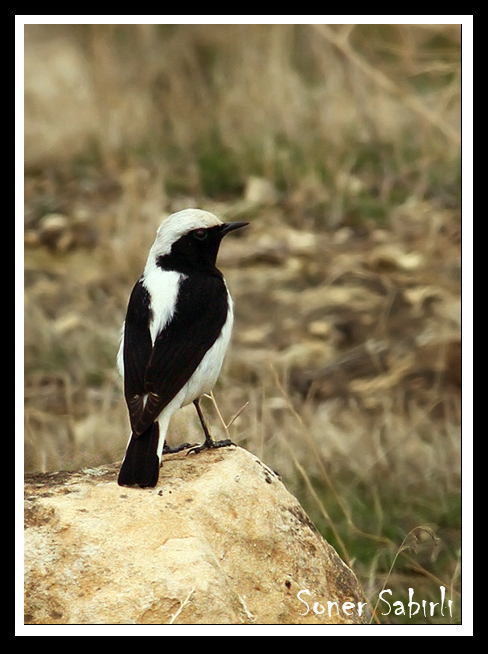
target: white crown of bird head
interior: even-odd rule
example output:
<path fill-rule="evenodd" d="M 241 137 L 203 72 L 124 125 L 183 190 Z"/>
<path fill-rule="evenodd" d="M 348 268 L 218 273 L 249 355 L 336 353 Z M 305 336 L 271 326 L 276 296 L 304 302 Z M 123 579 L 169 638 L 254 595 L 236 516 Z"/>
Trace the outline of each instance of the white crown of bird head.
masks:
<path fill-rule="evenodd" d="M 193 230 L 201 228 L 208 228 L 224 224 L 221 220 L 211 213 L 200 209 L 191 208 L 182 210 L 172 214 L 163 220 L 157 231 L 156 238 L 152 246 L 149 254 L 148 263 L 155 261 L 156 257 L 170 253 L 172 245 L 182 236 Z"/>

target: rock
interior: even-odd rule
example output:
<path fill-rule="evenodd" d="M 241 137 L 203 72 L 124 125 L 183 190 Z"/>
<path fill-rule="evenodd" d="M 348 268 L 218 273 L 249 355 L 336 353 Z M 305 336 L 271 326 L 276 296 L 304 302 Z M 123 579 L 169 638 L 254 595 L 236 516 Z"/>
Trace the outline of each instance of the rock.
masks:
<path fill-rule="evenodd" d="M 368 268 L 375 271 L 387 271 L 400 270 L 410 272 L 419 269 L 425 262 L 423 255 L 418 252 L 406 252 L 400 247 L 394 244 L 381 244 L 374 249 L 368 258 L 367 263 Z"/>
<path fill-rule="evenodd" d="M 115 483 L 119 464 L 71 473 L 66 472 L 26 475 L 25 586 L 25 621 L 29 624 L 144 624 L 181 623 L 185 624 L 306 623 L 359 623 L 365 621 L 364 610 L 358 615 L 358 603 L 363 601 L 362 590 L 355 576 L 317 531 L 296 499 L 287 491 L 277 475 L 253 455 L 240 448 L 232 447 L 187 456 L 184 452 L 165 456 L 158 486 L 153 489 L 123 488 Z M 339 613 L 333 607 L 329 618 L 327 601 L 337 602 Z M 321 615 L 313 610 L 315 601 L 326 609 Z M 343 611 L 344 602 L 352 602 L 356 609 Z M 296 595 L 302 590 L 309 590 L 300 600 Z"/>
<path fill-rule="evenodd" d="M 270 334 L 272 329 L 270 325 L 264 325 L 262 326 L 251 327 L 247 329 L 243 329 L 239 335 L 239 342 L 246 345 L 257 345 L 262 344 L 265 340 Z"/>
<path fill-rule="evenodd" d="M 40 221 L 39 226 L 39 239 L 42 244 L 45 245 L 51 249 L 59 249 L 64 250 L 68 248 L 71 243 L 71 237 L 69 233 L 69 221 L 67 217 L 61 214 L 54 213 L 45 215 Z"/>
<path fill-rule="evenodd" d="M 71 249 L 82 246 L 90 248 L 96 245 L 98 238 L 96 230 L 91 226 L 89 218 L 85 215 L 81 215 L 74 219 L 71 219 L 66 216 L 56 213 L 52 213 L 44 215 L 39 222 L 37 238 L 32 235 L 32 230 L 27 230 L 25 239 L 26 245 L 33 246 L 40 244 L 44 245 L 52 251 L 66 252 Z"/>
<path fill-rule="evenodd" d="M 330 337 L 333 330 L 333 325 L 331 321 L 321 320 L 314 320 L 309 322 L 307 326 L 309 333 L 315 336 L 320 337 L 324 339 Z"/>
<path fill-rule="evenodd" d="M 247 181 L 244 195 L 247 203 L 253 205 L 259 205 L 257 206 L 274 204 L 279 198 L 279 193 L 271 182 L 265 178 L 254 176 L 250 176 Z"/>

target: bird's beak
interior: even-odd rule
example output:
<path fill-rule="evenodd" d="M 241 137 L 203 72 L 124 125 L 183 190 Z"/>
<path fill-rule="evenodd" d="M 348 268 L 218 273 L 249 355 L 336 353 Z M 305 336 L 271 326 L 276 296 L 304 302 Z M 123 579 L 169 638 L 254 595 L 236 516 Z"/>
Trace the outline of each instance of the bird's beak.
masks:
<path fill-rule="evenodd" d="M 236 222 L 225 223 L 221 225 L 220 232 L 221 236 L 223 236 L 231 231 L 235 230 L 248 225 L 250 223 L 243 221 L 238 221 Z"/>

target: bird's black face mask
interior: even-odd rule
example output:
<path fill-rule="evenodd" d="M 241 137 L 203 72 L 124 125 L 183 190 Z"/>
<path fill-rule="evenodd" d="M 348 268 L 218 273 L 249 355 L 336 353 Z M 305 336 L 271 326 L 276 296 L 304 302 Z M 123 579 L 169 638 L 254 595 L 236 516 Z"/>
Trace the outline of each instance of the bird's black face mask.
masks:
<path fill-rule="evenodd" d="M 192 270 L 199 270 L 210 271 L 215 269 L 216 261 L 221 240 L 228 233 L 249 224 L 243 221 L 236 222 L 226 223 L 208 228 L 200 228 L 190 231 L 173 244 L 170 254 L 159 257 L 157 261 L 158 266 L 166 270 L 176 270 L 183 273 Z"/>

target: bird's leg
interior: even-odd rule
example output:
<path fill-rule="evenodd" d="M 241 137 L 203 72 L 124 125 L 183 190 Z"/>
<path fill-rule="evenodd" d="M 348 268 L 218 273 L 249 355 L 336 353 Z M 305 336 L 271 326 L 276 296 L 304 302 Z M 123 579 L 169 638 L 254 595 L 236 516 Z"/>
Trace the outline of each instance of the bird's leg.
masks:
<path fill-rule="evenodd" d="M 214 441 L 211 436 L 205 420 L 199 403 L 198 397 L 194 402 L 205 436 L 205 442 L 201 445 L 195 447 L 191 447 L 187 453 L 198 453 L 206 449 L 214 449 L 234 445 L 230 439 L 227 439 L 219 441 Z"/>

